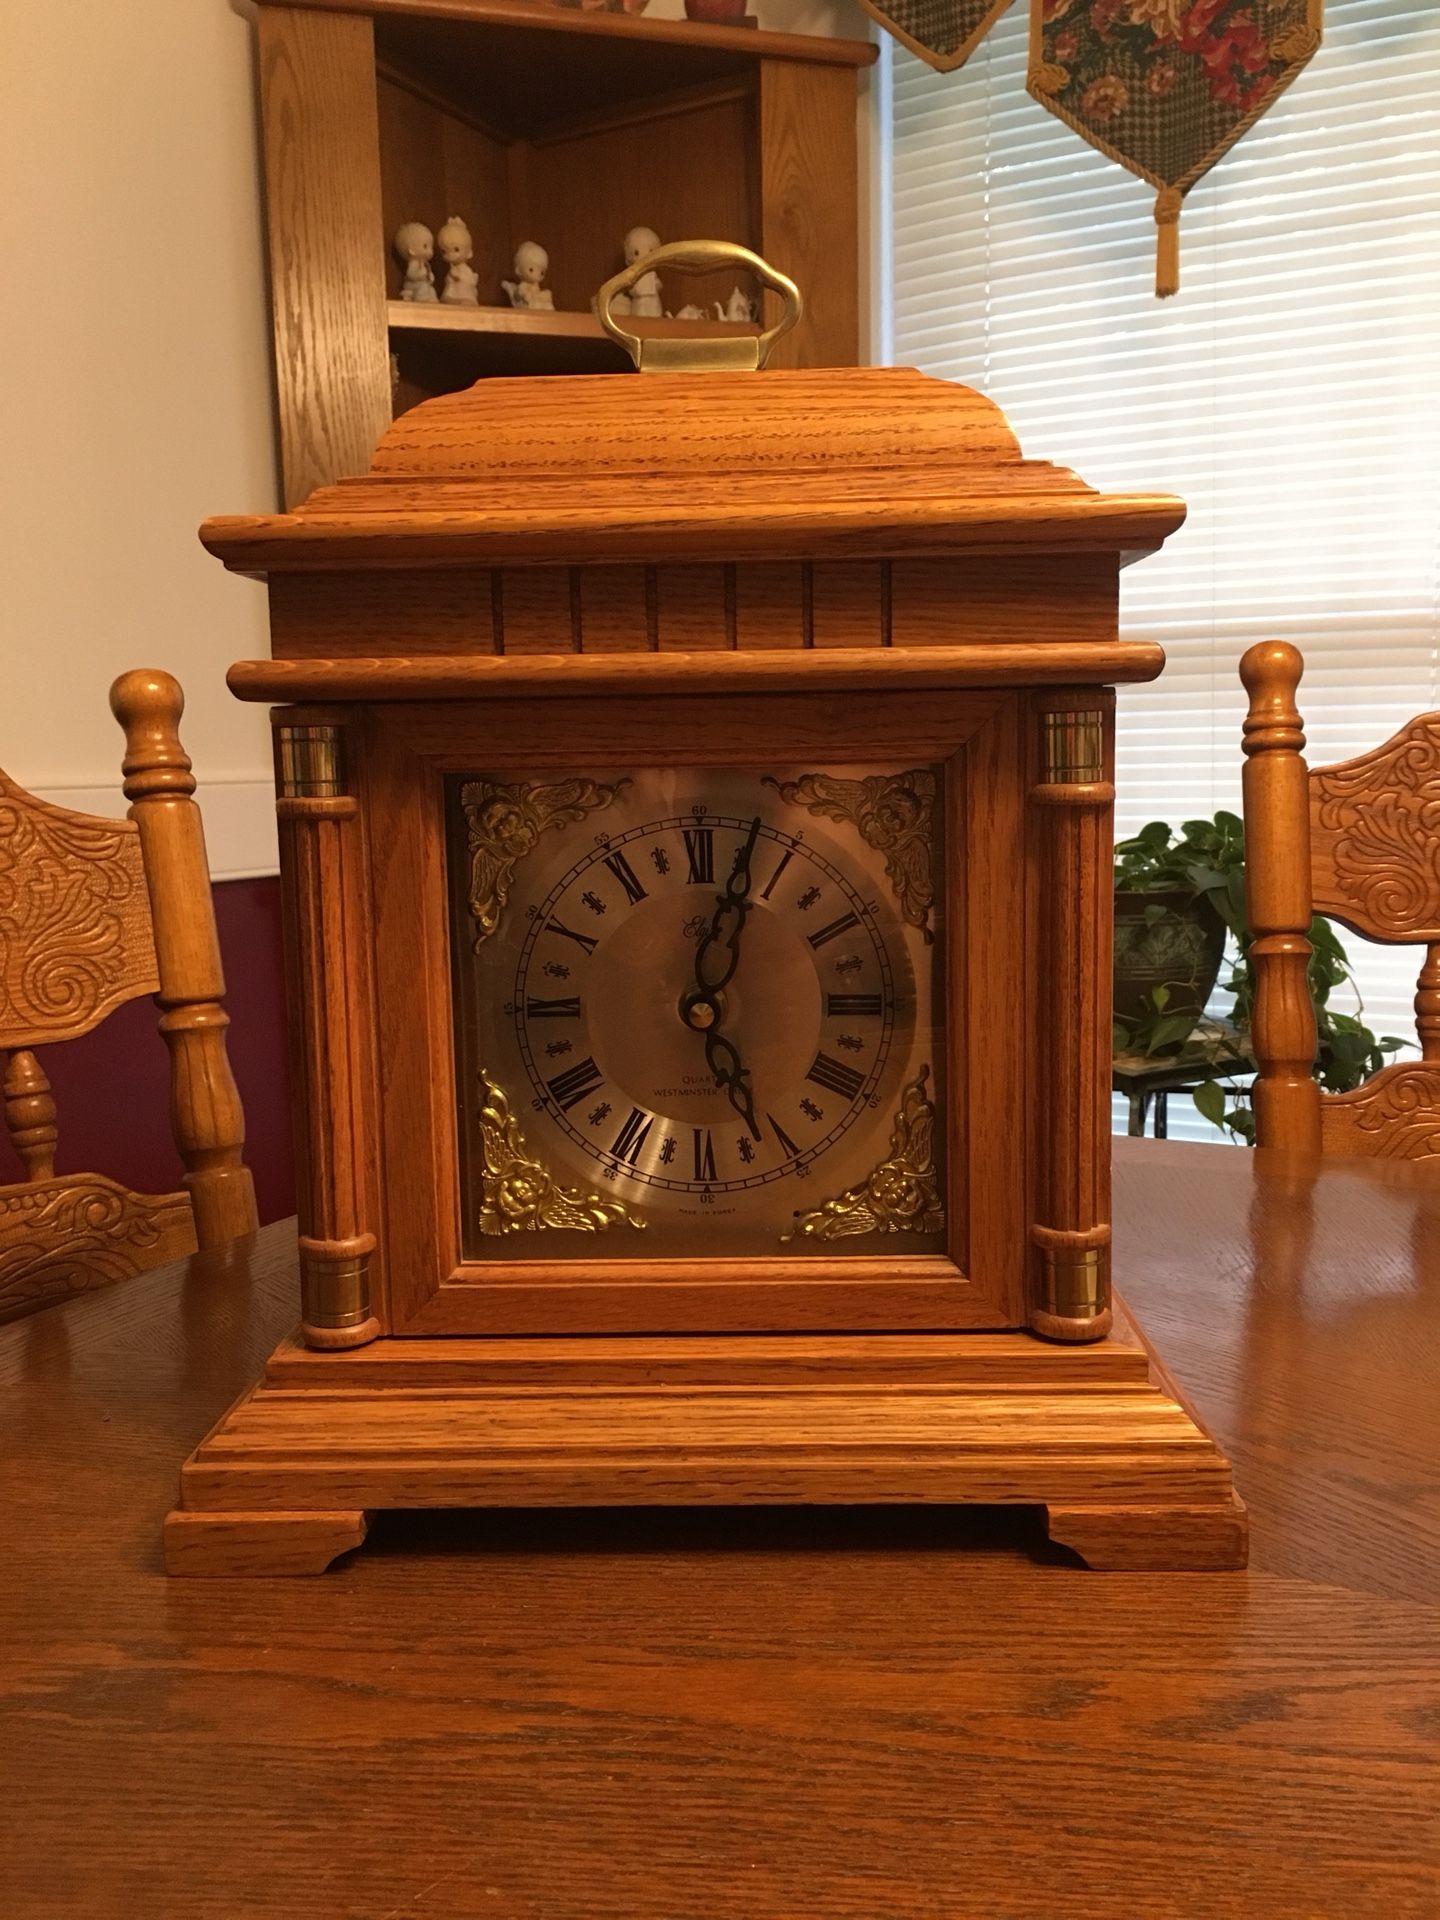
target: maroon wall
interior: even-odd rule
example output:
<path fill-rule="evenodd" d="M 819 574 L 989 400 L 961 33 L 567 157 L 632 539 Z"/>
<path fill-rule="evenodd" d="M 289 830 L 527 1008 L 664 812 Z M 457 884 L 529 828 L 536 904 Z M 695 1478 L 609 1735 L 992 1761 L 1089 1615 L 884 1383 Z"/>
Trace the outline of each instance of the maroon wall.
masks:
<path fill-rule="evenodd" d="M 78 1040 L 37 1050 L 55 1094 L 59 1128 L 57 1171 L 100 1171 L 141 1192 L 166 1192 L 178 1187 L 181 1169 L 169 1129 L 167 1051 L 156 1027 L 157 1009 L 144 997 L 121 1008 L 94 1031 Z M 288 1101 L 278 879 L 264 878 L 218 883 L 213 889 L 231 1019 L 229 1050 L 246 1115 L 246 1160 L 253 1170 L 262 1224 L 294 1212 L 294 1189 Z M 20 1178 L 21 1170 L 7 1136 L 0 1127 L 0 1181 Z"/>

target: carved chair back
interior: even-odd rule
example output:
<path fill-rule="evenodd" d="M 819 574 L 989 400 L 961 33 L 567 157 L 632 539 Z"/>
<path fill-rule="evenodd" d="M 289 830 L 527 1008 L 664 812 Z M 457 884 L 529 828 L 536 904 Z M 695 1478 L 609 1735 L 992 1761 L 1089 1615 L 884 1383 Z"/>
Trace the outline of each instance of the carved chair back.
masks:
<path fill-rule="evenodd" d="M 1250 700 L 1243 741 L 1247 892 L 1255 981 L 1252 1045 L 1258 1067 L 1254 1099 L 1259 1145 L 1345 1155 L 1417 1160 L 1440 1156 L 1440 712 L 1418 716 L 1377 749 L 1345 763 L 1310 771 L 1303 757 L 1304 735 L 1295 700 L 1304 660 L 1288 643 L 1263 643 L 1248 649 L 1239 669 Z M 1415 1004 L 1422 1060 L 1390 1064 L 1351 1093 L 1322 1095 L 1313 1075 L 1317 1031 L 1308 986 L 1309 926 L 1319 913 L 1378 943 L 1424 945 Z"/>
<path fill-rule="evenodd" d="M 4 1120 L 26 1178 L 0 1187 L 0 1322 L 254 1230 L 258 1224 L 251 1175 L 243 1163 L 243 1113 L 226 1052 L 223 980 L 195 782 L 177 733 L 184 698 L 177 682 L 165 673 L 135 671 L 115 681 L 110 703 L 127 736 L 124 792 L 132 804 L 125 821 L 88 816 L 41 801 L 0 773 L 0 1048 L 6 1056 L 3 1090 Z M 35 1047 L 85 1035 L 124 1001 L 153 993 L 170 1056 L 172 1129 L 185 1171 L 182 1192 L 141 1195 L 96 1172 L 56 1177 L 56 1103 Z"/>

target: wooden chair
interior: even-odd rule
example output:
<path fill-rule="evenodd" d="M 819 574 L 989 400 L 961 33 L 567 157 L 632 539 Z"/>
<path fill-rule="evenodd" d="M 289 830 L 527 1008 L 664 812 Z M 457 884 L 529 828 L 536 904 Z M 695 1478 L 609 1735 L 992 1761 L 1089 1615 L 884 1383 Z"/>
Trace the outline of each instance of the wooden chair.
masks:
<path fill-rule="evenodd" d="M 1247 900 L 1255 975 L 1252 1045 L 1259 1069 L 1253 1092 L 1259 1146 L 1414 1160 L 1440 1157 L 1440 712 L 1418 716 L 1380 747 L 1353 760 L 1311 771 L 1302 756 L 1305 742 L 1295 696 L 1304 667 L 1300 652 L 1287 643 L 1262 643 L 1247 650 L 1239 671 L 1251 699 L 1244 730 Z M 1390 1064 L 1352 1092 L 1322 1096 L 1313 1074 L 1317 1035 L 1307 976 L 1310 920 L 1318 912 L 1379 943 L 1426 945 L 1415 1002 L 1422 1060 Z"/>
<path fill-rule="evenodd" d="M 0 773 L 0 1048 L 8 1054 L 3 1085 L 5 1121 L 25 1172 L 25 1181 L 0 1187 L 0 1322 L 251 1231 L 258 1225 L 251 1174 L 242 1162 L 243 1113 L 226 1052 L 224 988 L 195 780 L 176 732 L 184 701 L 178 682 L 162 672 L 135 671 L 114 682 L 110 704 L 127 737 L 124 792 L 132 804 L 126 822 L 87 816 L 38 800 Z M 97 1173 L 55 1176 L 56 1106 L 34 1047 L 86 1034 L 123 1001 L 154 993 L 170 1055 L 172 1128 L 185 1170 L 182 1193 L 140 1195 Z M 120 1112 L 124 1090 L 111 1091 Z"/>

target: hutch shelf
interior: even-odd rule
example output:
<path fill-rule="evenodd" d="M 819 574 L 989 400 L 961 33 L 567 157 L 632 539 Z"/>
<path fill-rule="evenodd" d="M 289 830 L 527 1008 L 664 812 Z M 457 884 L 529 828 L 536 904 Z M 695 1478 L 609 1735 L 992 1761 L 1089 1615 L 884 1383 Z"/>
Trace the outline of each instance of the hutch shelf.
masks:
<path fill-rule="evenodd" d="M 621 239 L 631 225 L 650 225 L 664 240 L 700 236 L 750 245 L 806 288 L 807 315 L 777 349 L 775 363 L 801 367 L 854 365 L 859 358 L 856 132 L 856 74 L 876 57 L 868 43 L 480 0 L 262 0 L 258 22 L 269 253 L 285 501 L 294 506 L 317 486 L 362 470 L 391 419 L 424 399 L 496 375 L 621 372 L 629 363 L 589 312 L 594 290 L 621 265 Z M 390 237 L 405 218 L 437 226 L 451 213 L 464 217 L 474 237 L 482 297 L 499 303 L 517 244 L 535 238 L 549 250 L 554 314 L 405 304 Z M 733 273 L 666 285 L 673 304 L 725 301 L 736 280 Z M 656 332 L 715 331 L 714 323 L 654 321 Z"/>

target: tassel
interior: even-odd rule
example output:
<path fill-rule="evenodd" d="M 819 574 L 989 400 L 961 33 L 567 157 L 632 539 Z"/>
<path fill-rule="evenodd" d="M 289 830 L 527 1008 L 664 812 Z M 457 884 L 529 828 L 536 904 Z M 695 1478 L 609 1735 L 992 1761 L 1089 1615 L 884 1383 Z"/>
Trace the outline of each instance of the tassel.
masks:
<path fill-rule="evenodd" d="M 1156 297 L 1162 298 L 1174 295 L 1179 289 L 1179 265 L 1178 222 L 1183 201 L 1181 193 L 1176 188 L 1168 186 L 1161 189 L 1156 200 L 1154 214 L 1157 226 Z"/>

